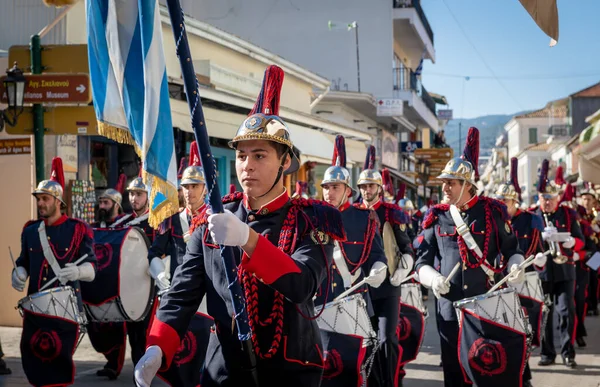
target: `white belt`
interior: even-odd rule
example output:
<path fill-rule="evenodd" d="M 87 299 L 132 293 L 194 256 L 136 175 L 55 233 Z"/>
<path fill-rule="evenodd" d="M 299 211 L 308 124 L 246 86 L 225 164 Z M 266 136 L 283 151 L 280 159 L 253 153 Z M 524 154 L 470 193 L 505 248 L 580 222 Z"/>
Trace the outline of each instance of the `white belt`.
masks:
<path fill-rule="evenodd" d="M 47 260 L 56 277 L 58 277 L 58 274 L 61 269 L 60 265 L 59 265 L 49 244 L 44 221 L 41 221 L 38 230 L 40 241 L 45 259 Z"/>
<path fill-rule="evenodd" d="M 483 257 L 483 253 L 471 234 L 469 228 L 465 223 L 458 209 L 455 205 L 450 205 L 450 213 L 453 220 L 455 224 L 458 234 L 462 237 L 466 244 L 468 249 L 474 253 L 478 258 L 486 259 L 486 257 Z M 490 279 L 494 279 L 494 272 L 482 263 L 480 266 L 481 268 Z"/>
<path fill-rule="evenodd" d="M 336 266 L 343 280 L 344 286 L 346 289 L 352 286 L 352 285 L 360 275 L 361 269 L 357 269 L 355 273 L 351 274 L 348 268 L 346 263 L 342 252 L 342 248 L 336 240 L 335 244 L 333 256 Z"/>
<path fill-rule="evenodd" d="M 189 222 L 188 222 L 186 210 L 185 209 L 179 213 L 180 222 L 181 224 L 184 242 L 187 244 L 190 238 L 189 229 Z"/>

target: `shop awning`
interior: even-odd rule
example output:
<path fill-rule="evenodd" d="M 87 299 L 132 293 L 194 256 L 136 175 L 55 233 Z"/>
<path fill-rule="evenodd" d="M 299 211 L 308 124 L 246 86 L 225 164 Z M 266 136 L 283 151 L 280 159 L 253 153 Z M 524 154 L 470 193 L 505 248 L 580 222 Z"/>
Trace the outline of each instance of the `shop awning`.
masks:
<path fill-rule="evenodd" d="M 333 142 L 328 135 L 320 131 L 299 125 L 293 124 L 287 124 L 291 132 L 291 138 L 293 143 L 301 152 L 301 158 L 300 162 L 303 163 L 310 161 L 326 164 L 330 164 L 333 152 L 334 143 Z"/>
<path fill-rule="evenodd" d="M 591 182 L 595 184 L 600 184 L 600 174 L 597 172 L 600 171 L 600 119 L 591 126 L 582 131 L 579 140 L 581 146 L 579 152 L 579 172 L 582 180 Z"/>
<path fill-rule="evenodd" d="M 210 137 L 225 139 L 230 139 L 234 137 L 239 127 L 247 117 L 241 114 L 205 107 L 202 108 L 205 116 L 206 124 Z M 188 105 L 186 101 L 170 99 L 173 126 L 179 128 L 184 131 L 192 133 L 193 131 L 191 123 Z"/>

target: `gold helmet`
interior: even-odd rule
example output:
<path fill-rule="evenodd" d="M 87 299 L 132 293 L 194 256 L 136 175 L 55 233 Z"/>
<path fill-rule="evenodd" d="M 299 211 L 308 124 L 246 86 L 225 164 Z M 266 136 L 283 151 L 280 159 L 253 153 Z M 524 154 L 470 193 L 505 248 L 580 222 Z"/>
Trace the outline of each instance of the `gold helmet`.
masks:
<path fill-rule="evenodd" d="M 400 199 L 398 202 L 398 206 L 403 209 L 408 211 L 409 210 L 413 210 L 415 209 L 414 205 L 410 199 Z"/>
<path fill-rule="evenodd" d="M 199 155 L 199 150 L 196 141 L 193 141 L 190 146 L 190 164 L 183 172 L 181 178 L 180 185 L 195 184 L 206 184 L 206 180 L 204 171 L 201 165 L 201 161 Z"/>
<path fill-rule="evenodd" d="M 271 65 L 266 69 L 261 90 L 257 100 L 249 116 L 238 129 L 235 136 L 229 143 L 230 148 L 236 149 L 237 143 L 242 141 L 259 140 L 265 140 L 285 145 L 291 158 L 291 165 L 283 174 L 290 174 L 298 170 L 299 166 L 299 159 L 290 137 L 290 130 L 283 120 L 278 116 L 279 112 L 280 96 L 284 75 L 283 71 L 279 66 Z"/>
<path fill-rule="evenodd" d="M 544 197 L 554 197 L 560 194 L 560 187 L 556 185 L 553 181 L 549 181 L 548 179 L 549 161 L 546 159 L 544 159 L 541 166 L 539 175 L 539 179 L 537 189 L 538 195 Z"/>
<path fill-rule="evenodd" d="M 149 190 L 148 190 L 147 186 L 144 183 L 142 177 L 138 177 L 131 181 L 126 190 L 131 192 L 132 191 L 146 192 L 147 194 Z"/>
<path fill-rule="evenodd" d="M 479 148 L 479 132 L 477 128 L 471 127 L 468 133 L 466 143 L 461 157 L 455 157 L 448 162 L 437 179 L 455 179 L 467 182 L 475 186 L 479 178 L 478 168 Z"/>
<path fill-rule="evenodd" d="M 585 182 L 584 180 L 583 185 L 583 189 L 580 190 L 579 193 L 580 196 L 586 195 L 590 195 L 595 198 L 597 198 L 597 195 L 595 189 L 594 184 L 590 182 Z"/>
<path fill-rule="evenodd" d="M 64 206 L 65 204 L 63 199 L 64 183 L 64 176 L 62 160 L 59 156 L 52 159 L 51 170 L 51 178 L 48 180 L 44 180 L 39 183 L 37 187 L 32 193 L 33 197 L 39 194 L 47 194 L 59 200 Z"/>
<path fill-rule="evenodd" d="M 335 139 L 333 156 L 332 161 L 332 165 L 325 171 L 323 179 L 321 183 L 321 187 L 327 184 L 339 183 L 344 184 L 350 188 L 353 196 L 356 192 L 352 186 L 351 177 L 349 172 L 346 168 L 346 159 L 345 140 L 342 135 L 337 135 Z"/>
<path fill-rule="evenodd" d="M 375 147 L 371 145 L 368 149 L 364 166 L 362 171 L 359 175 L 357 183 L 358 186 L 366 184 L 375 184 L 383 188 L 383 181 L 381 173 L 375 169 L 375 160 L 376 152 Z"/>
<path fill-rule="evenodd" d="M 521 189 L 518 180 L 518 159 L 514 157 L 511 158 L 510 179 L 506 183 L 502 184 L 496 189 L 494 197 L 499 200 L 512 200 L 516 201 L 521 202 Z"/>
<path fill-rule="evenodd" d="M 122 193 L 124 192 L 126 180 L 126 175 L 122 173 L 119 177 L 117 184 L 115 188 L 109 188 L 104 191 L 99 197 L 99 199 L 110 199 L 120 207 L 122 208 Z"/>

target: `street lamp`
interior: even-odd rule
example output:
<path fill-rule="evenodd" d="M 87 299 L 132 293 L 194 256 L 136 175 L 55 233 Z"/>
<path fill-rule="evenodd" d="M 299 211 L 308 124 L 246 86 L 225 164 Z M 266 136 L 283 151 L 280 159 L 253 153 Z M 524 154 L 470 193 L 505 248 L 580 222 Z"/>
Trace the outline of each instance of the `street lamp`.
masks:
<path fill-rule="evenodd" d="M 26 79 L 21 70 L 17 66 L 17 62 L 14 62 L 14 66 L 6 71 L 6 76 L 3 82 L 8 102 L 8 109 L 2 112 L 2 116 L 7 123 L 12 126 L 15 126 L 19 116 L 23 111 L 24 92 Z M 12 118 L 5 112 L 8 111 L 12 113 Z"/>

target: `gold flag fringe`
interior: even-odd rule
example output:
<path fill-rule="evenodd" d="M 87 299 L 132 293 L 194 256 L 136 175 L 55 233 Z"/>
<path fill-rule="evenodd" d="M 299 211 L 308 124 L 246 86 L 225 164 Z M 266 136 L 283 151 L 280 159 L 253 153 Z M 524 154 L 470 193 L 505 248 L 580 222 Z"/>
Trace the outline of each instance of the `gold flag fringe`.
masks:
<path fill-rule="evenodd" d="M 142 171 L 142 176 L 144 183 L 149 185 L 151 190 L 149 197 L 149 202 L 150 212 L 148 220 L 151 227 L 155 229 L 167 218 L 179 212 L 179 204 L 177 188 L 166 181 L 145 171 Z M 142 159 L 142 153 L 140 148 L 131 135 L 131 133 L 126 129 L 111 125 L 104 122 L 98 121 L 98 130 L 99 134 L 113 140 L 123 144 L 127 144 L 133 146 L 138 156 Z M 157 192 L 161 192 L 167 199 L 160 206 L 153 210 L 155 197 Z"/>
<path fill-rule="evenodd" d="M 75 3 L 79 0 L 43 0 L 46 6 L 62 7 L 66 5 L 76 4 Z"/>

